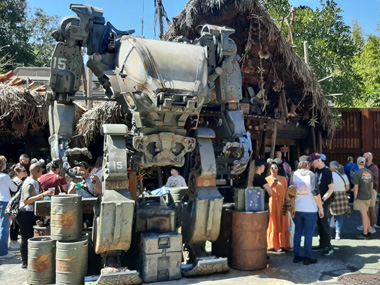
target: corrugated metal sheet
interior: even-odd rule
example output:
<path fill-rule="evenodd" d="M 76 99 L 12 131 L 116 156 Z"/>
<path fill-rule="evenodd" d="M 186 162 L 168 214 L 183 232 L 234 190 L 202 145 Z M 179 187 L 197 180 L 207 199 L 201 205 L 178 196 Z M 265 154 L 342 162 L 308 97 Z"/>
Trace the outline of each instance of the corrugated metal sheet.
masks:
<path fill-rule="evenodd" d="M 380 162 L 380 108 L 366 108 L 364 109 L 355 109 L 341 110 L 342 114 L 342 120 L 340 128 L 338 128 L 335 134 L 330 148 L 325 148 L 323 151 L 327 156 L 328 161 L 336 160 L 345 165 L 348 156 L 352 156 L 355 158 L 365 152 L 371 152 L 374 156 L 374 163 L 379 164 Z"/>

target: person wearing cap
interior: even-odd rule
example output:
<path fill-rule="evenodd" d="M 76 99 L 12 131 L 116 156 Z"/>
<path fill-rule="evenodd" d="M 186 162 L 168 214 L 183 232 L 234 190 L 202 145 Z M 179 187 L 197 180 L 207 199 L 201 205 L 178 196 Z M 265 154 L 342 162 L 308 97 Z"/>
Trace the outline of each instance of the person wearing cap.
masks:
<path fill-rule="evenodd" d="M 356 171 L 358 170 L 358 166 L 355 162 L 354 164 L 354 160 L 352 156 L 349 156 L 347 159 L 347 163 L 344 167 L 344 171 L 348 178 L 350 183 L 350 189 L 353 189 L 353 186 L 352 179 L 355 172 Z"/>
<path fill-rule="evenodd" d="M 335 219 L 336 223 L 336 232 L 335 239 L 340 241 L 340 234 L 342 230 L 344 219 L 344 214 L 351 215 L 351 209 L 347 199 L 346 193 L 350 188 L 349 181 L 346 175 L 339 172 L 340 165 L 338 161 L 331 161 L 329 165 L 332 172 L 334 184 L 334 199 L 330 206 L 330 214 L 333 216 L 329 218 L 329 223 L 330 225 L 331 218 Z"/>
<path fill-rule="evenodd" d="M 265 159 L 260 156 L 256 156 L 254 160 L 255 160 L 255 173 L 253 179 L 252 185 L 255 187 L 260 187 L 264 189 L 265 191 L 264 204 L 265 202 L 265 209 L 268 209 L 269 198 L 272 194 L 272 189 L 269 185 L 265 178 L 261 174 L 264 173 L 265 169 L 268 164 L 265 160 Z"/>
<path fill-rule="evenodd" d="M 366 159 L 366 163 L 365 168 L 369 169 L 371 172 L 373 176 L 373 183 L 372 194 L 371 203 L 369 207 L 369 212 L 370 222 L 371 224 L 370 231 L 372 234 L 376 233 L 375 226 L 378 227 L 380 226 L 375 225 L 376 217 L 376 209 L 375 209 L 378 190 L 378 185 L 379 171 L 378 166 L 373 163 L 373 157 L 372 153 L 368 152 L 367 152 L 362 155 Z M 359 229 L 362 230 L 362 228 Z"/>
<path fill-rule="evenodd" d="M 179 174 L 179 170 L 175 167 L 172 167 L 171 170 L 171 175 L 168 179 L 166 185 L 168 187 L 186 187 L 187 185 L 185 179 Z"/>
<path fill-rule="evenodd" d="M 57 161 L 53 161 L 50 165 L 49 171 L 47 174 L 43 174 L 39 179 L 39 181 L 43 190 L 47 190 L 50 188 L 55 188 L 55 195 L 57 195 L 61 192 L 63 192 L 67 193 L 68 189 L 68 185 L 66 180 L 63 176 L 59 175 L 60 167 L 58 159 Z"/>
<path fill-rule="evenodd" d="M 302 158 L 299 159 L 298 169 L 293 174 L 291 179 L 292 183 L 290 186 L 296 187 L 295 205 L 295 211 L 294 222 L 295 226 L 294 241 L 294 257 L 293 262 L 296 263 L 303 261 L 304 265 L 316 264 L 318 259 L 312 258 L 312 243 L 313 235 L 317 220 L 317 217 L 323 218 L 324 213 L 319 189 L 316 185 L 316 177 L 314 173 L 310 171 L 310 162 L 306 161 Z M 301 256 L 300 248 L 302 235 L 304 235 L 304 256 Z"/>
<path fill-rule="evenodd" d="M 329 210 L 332 200 L 331 196 L 334 191 L 334 187 L 332 173 L 330 169 L 323 162 L 319 153 L 313 153 L 309 156 L 308 160 L 315 169 L 316 179 L 319 189 L 323 206 L 324 214 L 322 218 L 318 216 L 317 222 L 319 237 L 319 246 L 313 247 L 313 250 L 322 250 L 322 255 L 327 256 L 333 254 L 333 249 L 331 243 L 330 228 L 328 220 Z"/>
<path fill-rule="evenodd" d="M 85 198 L 92 198 L 97 197 L 102 194 L 101 183 L 99 179 L 96 175 L 91 175 L 90 173 L 91 169 L 89 163 L 85 161 L 80 161 L 82 162 L 77 163 L 77 171 L 81 174 L 82 182 L 78 183 L 72 183 L 68 190 L 68 194 L 77 194 Z M 83 222 L 85 228 L 93 226 L 93 221 L 94 213 L 87 213 L 83 215 Z"/>
<path fill-rule="evenodd" d="M 373 185 L 373 176 L 370 170 L 365 168 L 366 159 L 360 155 L 357 159 L 357 163 L 359 168 L 355 173 L 353 178 L 354 190 L 354 210 L 358 210 L 360 212 L 362 219 L 363 233 L 357 238 L 363 239 L 367 239 L 371 236 L 370 227 L 370 220 L 368 215 L 368 211 L 371 204 Z"/>

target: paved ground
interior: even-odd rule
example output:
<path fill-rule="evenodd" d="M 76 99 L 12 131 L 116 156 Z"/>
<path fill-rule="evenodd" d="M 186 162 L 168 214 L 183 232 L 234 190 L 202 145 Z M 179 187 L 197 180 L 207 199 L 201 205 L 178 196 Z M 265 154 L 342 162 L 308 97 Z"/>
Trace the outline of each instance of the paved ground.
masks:
<path fill-rule="evenodd" d="M 243 285 L 246 284 L 307 284 L 314 283 L 337 284 L 338 277 L 344 274 L 357 273 L 371 274 L 371 280 L 366 283 L 361 282 L 360 284 L 380 284 L 380 229 L 373 236 L 371 240 L 359 240 L 355 238 L 359 233 L 355 227 L 360 224 L 360 215 L 355 211 L 350 218 L 346 218 L 341 240 L 331 240 L 334 247 L 334 252 L 331 256 L 323 257 L 317 252 L 313 254 L 318 260 L 317 264 L 306 266 L 301 263 L 296 264 L 292 263 L 293 253 L 269 253 L 270 257 L 269 264 L 266 269 L 257 271 L 240 271 L 231 269 L 229 273 L 223 274 L 217 274 L 200 278 L 183 279 L 170 282 L 162 282 L 154 284 L 235 284 Z M 0 276 L 1 284 L 26 284 L 27 270 L 20 269 L 20 255 L 18 251 L 10 251 L 16 254 L 15 258 L 8 260 L 0 260 Z M 312 245 L 318 245 L 317 238 L 315 235 Z M 346 283 L 349 284 L 359 284 L 357 283 Z M 87 281 L 86 284 L 92 284 Z M 377 278 L 375 282 L 373 278 Z"/>

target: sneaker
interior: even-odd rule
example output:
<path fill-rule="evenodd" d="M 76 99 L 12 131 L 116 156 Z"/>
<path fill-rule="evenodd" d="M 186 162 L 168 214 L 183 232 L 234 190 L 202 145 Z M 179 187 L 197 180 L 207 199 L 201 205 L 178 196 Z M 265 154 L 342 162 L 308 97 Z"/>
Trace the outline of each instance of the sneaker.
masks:
<path fill-rule="evenodd" d="M 356 238 L 356 239 L 365 240 L 369 240 L 370 238 L 371 237 L 367 234 L 368 235 L 360 234 L 362 235 L 358 235 Z"/>
<path fill-rule="evenodd" d="M 11 242 L 10 246 L 8 247 L 11 249 L 16 250 L 20 248 L 20 244 L 17 242 Z"/>
<path fill-rule="evenodd" d="M 376 233 L 376 229 L 374 227 L 370 227 L 370 232 L 371 234 L 375 234 Z"/>
<path fill-rule="evenodd" d="M 358 231 L 363 231 L 363 225 L 359 226 L 357 228 Z"/>
<path fill-rule="evenodd" d="M 303 262 L 304 265 L 308 265 L 317 263 L 317 259 L 313 258 L 305 258 L 305 260 Z"/>
<path fill-rule="evenodd" d="M 322 255 L 324 256 L 328 256 L 332 254 L 333 253 L 333 249 L 328 247 L 327 247 L 323 250 Z"/>
<path fill-rule="evenodd" d="M 0 256 L 0 259 L 7 259 L 15 257 L 15 255 L 10 253 L 8 253 L 8 254 Z"/>
<path fill-rule="evenodd" d="M 312 249 L 312 251 L 318 251 L 323 250 L 323 248 L 319 246 L 313 246 Z"/>
<path fill-rule="evenodd" d="M 374 227 L 375 228 L 380 228 L 380 225 L 375 224 Z"/>
<path fill-rule="evenodd" d="M 297 256 L 295 256 L 293 260 L 293 263 L 298 263 L 305 260 L 305 257 Z"/>
<path fill-rule="evenodd" d="M 341 233 L 337 232 L 336 231 L 335 240 L 340 240 L 341 238 L 340 239 L 340 234 Z"/>
<path fill-rule="evenodd" d="M 27 265 L 26 264 L 22 264 L 21 267 L 21 269 L 27 269 Z"/>

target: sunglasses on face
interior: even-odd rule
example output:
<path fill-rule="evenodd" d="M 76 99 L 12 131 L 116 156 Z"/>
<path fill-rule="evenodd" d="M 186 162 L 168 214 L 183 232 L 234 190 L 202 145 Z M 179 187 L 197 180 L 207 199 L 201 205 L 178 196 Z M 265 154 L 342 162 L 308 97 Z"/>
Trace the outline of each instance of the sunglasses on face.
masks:
<path fill-rule="evenodd" d="M 278 168 L 276 167 L 271 167 L 272 170 L 278 170 Z"/>
<path fill-rule="evenodd" d="M 26 172 L 26 170 L 19 170 L 16 172 L 21 173 Z"/>

